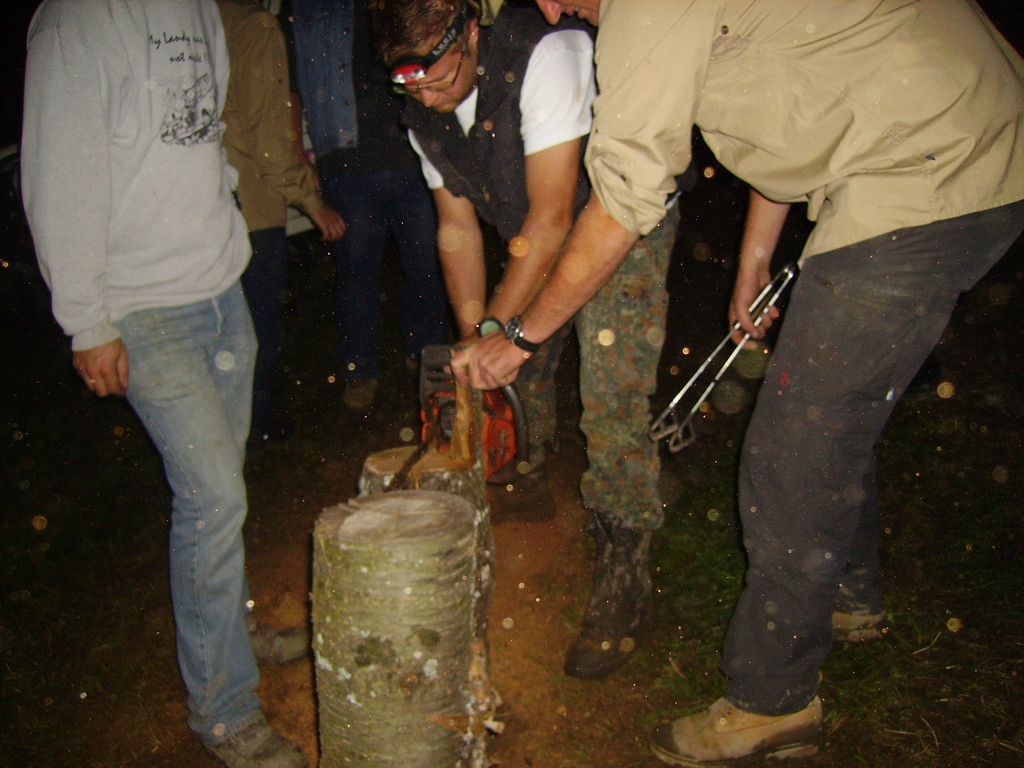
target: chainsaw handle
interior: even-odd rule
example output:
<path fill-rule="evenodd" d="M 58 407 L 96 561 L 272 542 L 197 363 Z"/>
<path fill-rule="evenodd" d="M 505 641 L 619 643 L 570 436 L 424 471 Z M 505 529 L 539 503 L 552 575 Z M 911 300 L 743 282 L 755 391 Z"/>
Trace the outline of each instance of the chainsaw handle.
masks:
<path fill-rule="evenodd" d="M 500 387 L 513 413 L 514 418 L 517 462 L 529 462 L 529 438 L 526 417 L 522 402 L 514 385 L 511 383 Z"/>

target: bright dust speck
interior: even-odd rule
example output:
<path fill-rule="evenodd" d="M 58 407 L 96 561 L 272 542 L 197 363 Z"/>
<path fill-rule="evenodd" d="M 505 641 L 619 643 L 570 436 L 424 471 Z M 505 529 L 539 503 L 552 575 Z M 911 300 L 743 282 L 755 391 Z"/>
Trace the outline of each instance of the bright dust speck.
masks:
<path fill-rule="evenodd" d="M 413 430 L 409 427 L 405 427 L 400 430 L 400 439 L 404 442 L 408 442 L 412 440 L 415 434 Z"/>
<path fill-rule="evenodd" d="M 507 630 L 511 630 L 514 626 L 514 621 L 511 617 L 507 617 L 502 620 L 501 624 L 503 628 Z"/>
<path fill-rule="evenodd" d="M 333 373 L 327 377 L 327 382 L 331 384 L 332 384 L 336 382 L 336 377 Z"/>
<path fill-rule="evenodd" d="M 48 521 L 46 517 L 41 515 L 37 515 L 32 518 L 32 526 L 35 530 L 40 531 L 44 530 L 48 526 Z"/>
<path fill-rule="evenodd" d="M 959 631 L 963 628 L 963 622 L 958 618 L 954 617 L 947 620 L 946 624 L 948 631 L 955 633 Z"/>
<path fill-rule="evenodd" d="M 674 365 L 669 368 L 670 375 L 674 376 L 678 376 L 679 374 L 679 367 Z"/>
<path fill-rule="evenodd" d="M 513 237 L 509 243 L 508 250 L 511 256 L 520 258 L 528 255 L 531 249 L 530 241 L 526 238 L 521 236 Z"/>
<path fill-rule="evenodd" d="M 950 382 L 946 382 L 944 381 L 939 384 L 936 390 L 938 396 L 943 399 L 949 399 L 953 397 L 955 393 L 955 386 Z"/>
<path fill-rule="evenodd" d="M 713 508 L 708 511 L 707 516 L 708 520 L 713 522 L 718 520 L 720 516 L 720 513 L 718 509 Z"/>

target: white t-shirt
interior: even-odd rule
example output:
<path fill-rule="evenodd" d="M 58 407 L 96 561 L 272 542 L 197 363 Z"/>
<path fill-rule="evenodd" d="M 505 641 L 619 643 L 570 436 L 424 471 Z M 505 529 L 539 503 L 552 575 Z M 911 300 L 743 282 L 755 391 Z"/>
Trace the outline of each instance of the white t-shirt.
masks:
<path fill-rule="evenodd" d="M 592 106 L 596 93 L 593 65 L 593 44 L 589 35 L 580 30 L 563 30 L 545 36 L 536 46 L 528 63 L 520 96 L 521 132 L 526 156 L 588 134 L 592 124 Z M 462 130 L 467 134 L 475 122 L 478 89 L 474 88 L 470 95 L 454 110 Z M 424 176 L 431 190 L 445 186 L 441 174 L 426 157 L 414 134 L 410 131 L 410 142 L 420 157 Z"/>

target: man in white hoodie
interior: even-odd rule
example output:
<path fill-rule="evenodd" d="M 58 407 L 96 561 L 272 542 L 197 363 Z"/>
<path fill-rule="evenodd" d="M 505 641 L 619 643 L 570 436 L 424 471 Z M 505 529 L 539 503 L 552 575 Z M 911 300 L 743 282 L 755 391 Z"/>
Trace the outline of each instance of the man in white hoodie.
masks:
<path fill-rule="evenodd" d="M 214 0 L 44 0 L 29 30 L 22 151 L 25 205 L 42 271 L 52 291 L 54 315 L 72 339 L 74 367 L 97 396 L 125 395 L 161 453 L 173 496 L 170 541 L 171 585 L 180 669 L 188 692 L 189 724 L 204 745 L 227 765 L 287 768 L 308 765 L 302 750 L 266 725 L 255 691 L 258 675 L 245 624 L 247 589 L 241 531 L 248 510 L 242 468 L 250 415 L 255 339 L 247 305 L 238 282 L 250 256 L 246 226 L 231 196 L 235 180 L 221 148 L 222 113 L 229 71 L 223 28 Z"/>

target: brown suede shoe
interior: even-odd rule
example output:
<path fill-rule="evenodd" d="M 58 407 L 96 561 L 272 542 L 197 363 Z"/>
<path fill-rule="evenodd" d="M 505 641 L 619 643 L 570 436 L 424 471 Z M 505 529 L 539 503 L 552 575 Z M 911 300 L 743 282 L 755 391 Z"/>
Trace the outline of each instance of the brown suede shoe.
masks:
<path fill-rule="evenodd" d="M 707 709 L 659 727 L 652 736 L 651 747 L 655 755 L 665 763 L 684 766 L 733 766 L 764 759 L 787 759 L 808 757 L 818 752 L 823 733 L 822 701 L 816 696 L 805 708 L 795 713 L 779 716 L 767 716 L 750 713 L 736 707 L 721 697 Z"/>

